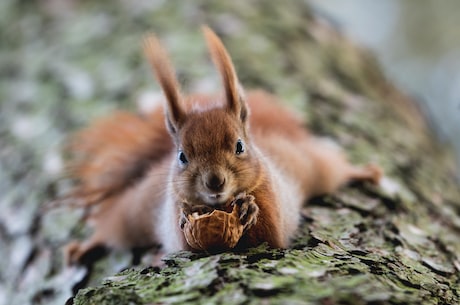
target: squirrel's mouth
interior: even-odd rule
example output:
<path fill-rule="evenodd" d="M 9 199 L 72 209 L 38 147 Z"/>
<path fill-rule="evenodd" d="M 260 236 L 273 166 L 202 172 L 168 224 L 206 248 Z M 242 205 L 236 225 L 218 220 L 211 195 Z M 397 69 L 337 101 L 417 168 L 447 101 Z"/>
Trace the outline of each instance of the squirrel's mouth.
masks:
<path fill-rule="evenodd" d="M 221 198 L 222 198 L 223 195 L 221 194 L 212 194 L 208 195 L 209 198 L 213 200 L 213 199 L 218 200 Z"/>
<path fill-rule="evenodd" d="M 203 200 L 206 204 L 217 208 L 218 206 L 222 206 L 226 204 L 229 198 L 228 194 L 224 192 L 220 192 L 222 193 L 201 193 L 201 196 Z"/>

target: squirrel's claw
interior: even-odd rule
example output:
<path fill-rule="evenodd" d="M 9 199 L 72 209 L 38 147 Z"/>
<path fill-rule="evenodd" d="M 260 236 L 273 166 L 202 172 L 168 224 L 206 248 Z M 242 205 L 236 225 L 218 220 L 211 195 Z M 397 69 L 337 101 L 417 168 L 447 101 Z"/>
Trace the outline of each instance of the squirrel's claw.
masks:
<path fill-rule="evenodd" d="M 179 221 L 179 225 L 181 229 L 182 230 L 183 230 L 185 225 L 187 221 L 187 216 L 182 208 L 180 215 Z"/>
<path fill-rule="evenodd" d="M 239 206 L 239 214 L 240 221 L 244 226 L 244 231 L 248 230 L 251 227 L 257 223 L 257 219 L 259 212 L 259 208 L 255 201 L 255 197 L 251 195 L 247 195 L 244 193 L 240 193 L 235 197 L 234 204 Z"/>

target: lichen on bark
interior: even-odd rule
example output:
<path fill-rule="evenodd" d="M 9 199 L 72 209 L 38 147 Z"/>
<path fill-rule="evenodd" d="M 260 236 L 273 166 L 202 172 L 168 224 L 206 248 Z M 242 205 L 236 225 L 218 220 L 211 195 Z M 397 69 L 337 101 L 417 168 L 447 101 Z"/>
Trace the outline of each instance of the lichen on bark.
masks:
<path fill-rule="evenodd" d="M 240 253 L 229 252 L 213 255 L 178 252 L 165 258 L 166 267 L 135 267 L 114 275 L 115 271 L 129 264 L 130 256 L 118 253 L 100 261 L 93 268 L 87 288 L 80 290 L 72 302 L 76 304 L 260 304 L 456 304 L 460 302 L 460 194 L 454 175 L 453 158 L 434 139 L 413 101 L 386 80 L 372 56 L 341 35 L 324 20 L 315 18 L 305 1 L 200 1 L 188 2 L 172 0 L 157 6 L 145 4 L 143 8 L 124 1 L 113 3 L 109 9 L 105 3 L 87 1 L 73 7 L 70 15 L 54 16 L 43 7 L 28 7 L 5 0 L 0 32 L 10 47 L 25 57 L 20 61 L 11 51 L 1 64 L 4 71 L 17 70 L 23 84 L 29 84 L 40 103 L 40 114 L 33 122 L 51 121 L 47 137 L 40 138 L 41 145 L 50 145 L 93 118 L 107 113 L 116 106 L 133 108 L 135 96 L 144 90 L 155 86 L 140 51 L 142 34 L 154 30 L 170 50 L 185 90 L 220 86 L 207 55 L 199 27 L 205 22 L 221 36 L 233 59 L 243 85 L 247 88 L 261 88 L 276 93 L 284 101 L 303 112 L 312 132 L 333 138 L 342 145 L 355 163 L 373 162 L 383 166 L 386 175 L 381 187 L 362 184 L 347 186 L 336 194 L 314 199 L 303 208 L 301 228 L 289 249 L 277 250 L 263 246 Z M 4 286 L 18 296 L 12 304 L 39 303 L 62 299 L 76 280 L 64 272 L 60 247 L 71 239 L 86 233 L 76 223 L 69 210 L 52 211 L 42 215 L 37 203 L 57 195 L 65 182 L 53 183 L 41 170 L 45 157 L 37 153 L 42 147 L 27 138 L 21 140 L 2 124 L 15 114 L 8 104 L 1 104 L 2 151 L 6 172 L 11 173 L 11 190 L 15 184 L 25 189 L 17 192 L 27 194 L 35 210 L 26 214 L 31 223 L 23 231 L 30 235 L 28 242 L 14 237 L 23 233 L 11 232 L 6 217 L 0 217 L 1 255 L 9 254 L 26 245 L 23 263 L 0 269 L 0 279 L 8 278 L 15 268 L 23 271 L 11 283 L 23 283 L 18 289 L 12 284 Z M 11 99 L 2 86 L 0 94 Z M 29 194 L 30 190 L 40 188 L 44 191 Z M 36 106 L 22 102 L 25 109 Z M 53 58 L 43 65 L 40 60 L 49 58 Z M 24 289 L 33 282 L 36 287 Z"/>
<path fill-rule="evenodd" d="M 102 285 L 79 291 L 74 304 L 115 304 L 131 302 L 142 304 L 158 303 L 183 304 L 205 303 L 252 304 L 315 304 L 454 304 L 459 302 L 460 288 L 459 194 L 450 155 L 436 143 L 412 100 L 399 91 L 386 80 L 370 54 L 358 48 L 323 22 L 315 19 L 306 5 L 289 3 L 285 7 L 254 1 L 249 8 L 265 16 L 257 21 L 250 20 L 241 4 L 224 4 L 225 8 L 214 8 L 213 16 L 219 16 L 219 10 L 232 11 L 231 16 L 244 24 L 244 29 L 228 36 L 217 17 L 206 21 L 223 36 L 245 85 L 260 85 L 266 89 L 284 94 L 303 104 L 310 127 L 315 132 L 332 137 L 345 147 L 354 162 L 372 161 L 384 167 L 386 176 L 381 186 L 352 185 L 335 194 L 313 200 L 304 207 L 302 225 L 291 247 L 284 250 L 269 249 L 264 246 L 241 253 L 226 253 L 208 256 L 182 252 L 167 256 L 165 268 L 130 269 L 108 279 Z M 269 45 L 261 54 L 254 54 L 249 43 L 241 44 L 244 39 L 251 41 L 261 39 Z"/>

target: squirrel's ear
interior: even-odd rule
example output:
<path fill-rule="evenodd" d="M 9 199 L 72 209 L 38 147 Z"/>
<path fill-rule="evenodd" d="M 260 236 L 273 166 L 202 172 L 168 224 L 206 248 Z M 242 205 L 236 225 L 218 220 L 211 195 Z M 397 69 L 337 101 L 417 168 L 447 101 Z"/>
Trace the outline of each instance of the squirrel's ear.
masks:
<path fill-rule="evenodd" d="M 161 86 L 167 100 L 166 114 L 167 126 L 171 133 L 175 134 L 185 120 L 186 114 L 178 82 L 173 68 L 169 60 L 169 56 L 155 35 L 150 34 L 144 38 L 144 52 Z"/>
<path fill-rule="evenodd" d="M 224 88 L 227 105 L 227 109 L 238 116 L 244 122 L 246 122 L 248 115 L 248 108 L 244 96 L 243 91 L 240 85 L 231 59 L 222 42 L 214 32 L 208 26 L 203 26 L 202 28 L 214 63 L 217 67 L 221 75 Z"/>

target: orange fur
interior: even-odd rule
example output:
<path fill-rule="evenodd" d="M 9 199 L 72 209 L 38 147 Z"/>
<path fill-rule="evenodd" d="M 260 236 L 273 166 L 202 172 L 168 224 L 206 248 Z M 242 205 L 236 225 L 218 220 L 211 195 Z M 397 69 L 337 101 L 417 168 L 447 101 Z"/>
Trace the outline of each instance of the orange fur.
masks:
<path fill-rule="evenodd" d="M 112 193 L 117 193 L 137 182 L 149 169 L 148 165 L 159 161 L 172 149 L 173 145 L 164 125 L 164 117 L 161 111 L 155 111 L 147 117 L 142 117 L 126 112 L 116 112 L 110 116 L 99 121 L 75 135 L 68 149 L 72 155 L 73 160 L 69 167 L 71 175 L 79 180 L 78 196 L 90 195 L 96 195 L 101 198 Z"/>
<path fill-rule="evenodd" d="M 76 157 L 72 173 L 80 182 L 75 195 L 101 191 L 105 196 L 99 198 L 99 203 L 89 216 L 95 230 L 92 237 L 82 244 L 72 243 L 67 250 L 69 262 L 79 262 L 84 255 L 97 246 L 128 248 L 161 244 L 165 252 L 189 248 L 180 229 L 182 205 L 218 208 L 242 192 L 255 196 L 255 206 L 245 206 L 246 215 L 240 215 L 246 230 L 237 247 L 251 247 L 266 241 L 271 247 L 287 247 L 298 225 L 301 206 L 311 196 L 332 192 L 351 179 L 367 180 L 377 183 L 382 172 L 377 166 L 357 167 L 350 164 L 341 151 L 326 141 L 310 135 L 301 119 L 281 106 L 274 96 L 262 91 L 253 91 L 244 96 L 231 60 L 220 40 L 208 27 L 204 31 L 213 60 L 220 72 L 225 93 L 223 100 L 215 96 L 195 95 L 183 99 L 166 52 L 154 36 L 147 36 L 145 44 L 145 52 L 157 76 L 167 99 L 164 109 L 158 108 L 145 118 L 122 112 L 95 123 L 76 137 L 71 148 Z M 210 106 L 217 99 L 220 104 Z"/>

